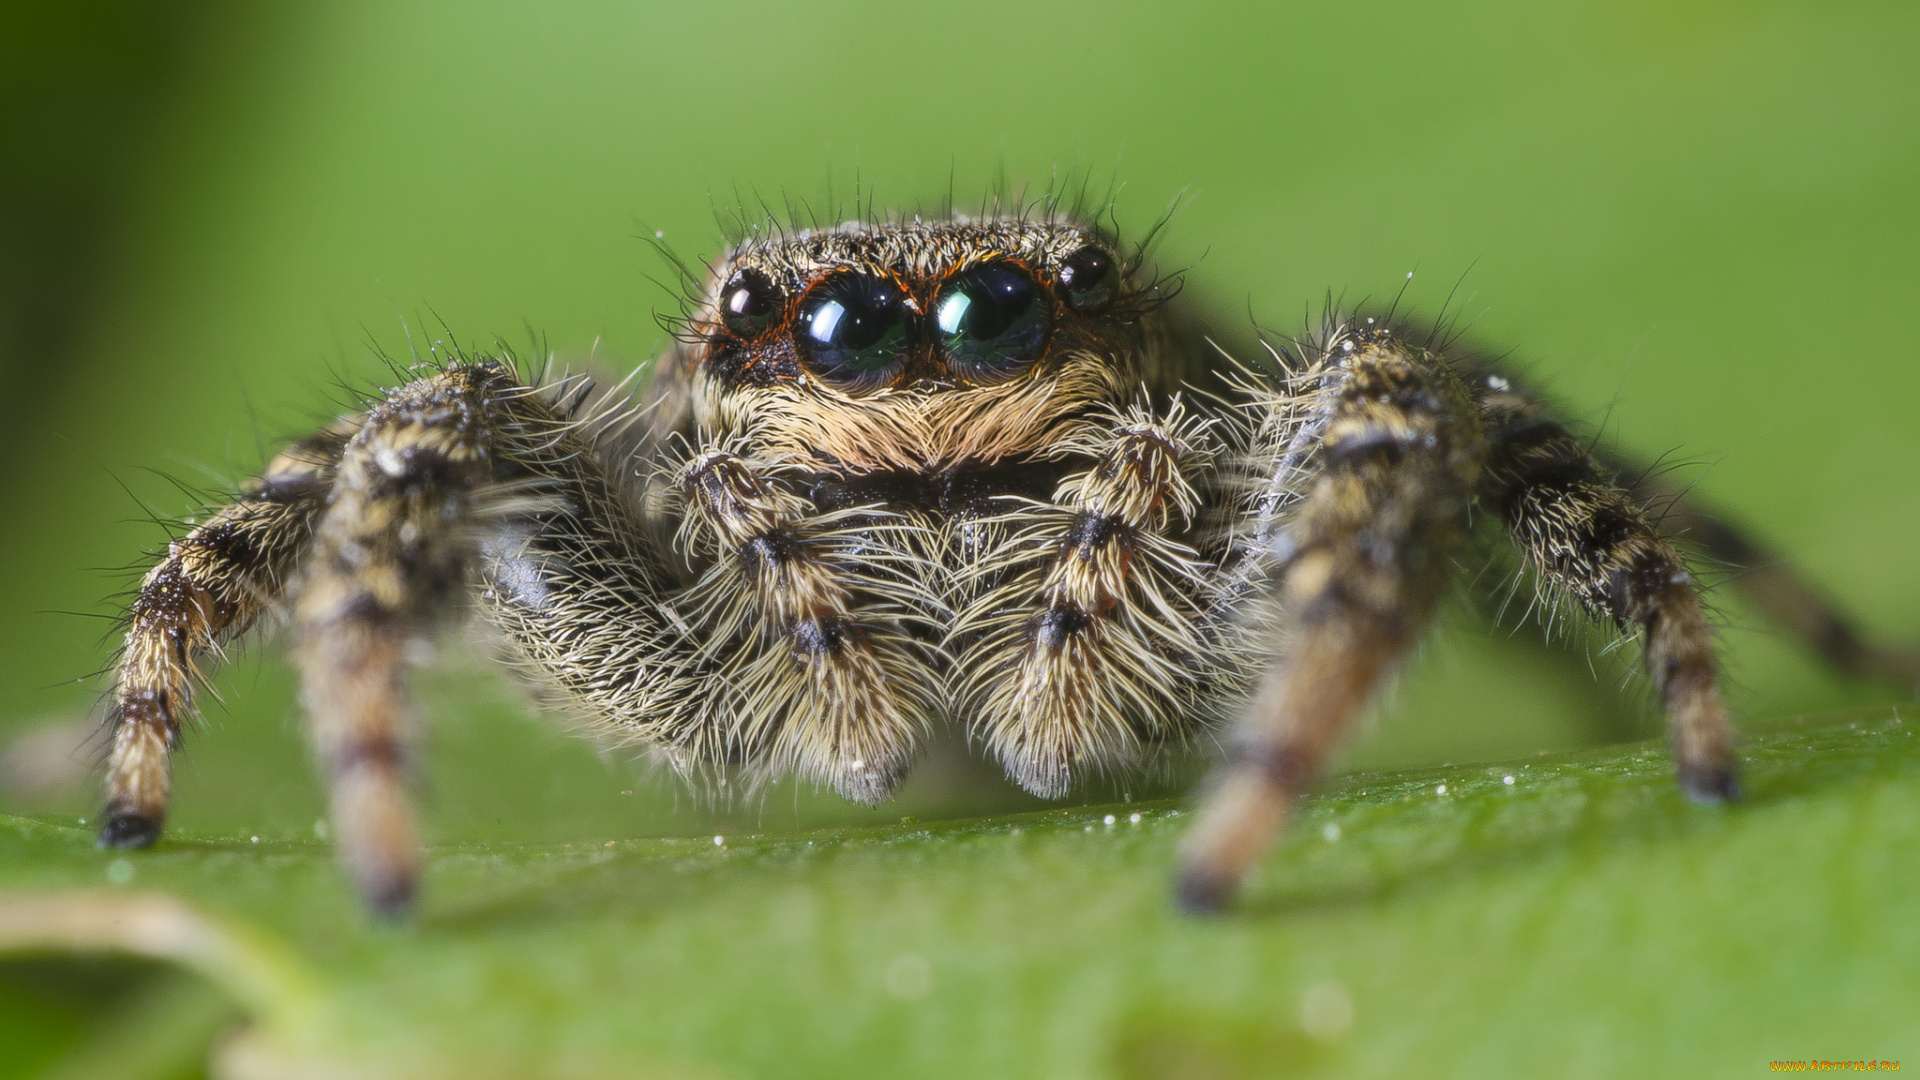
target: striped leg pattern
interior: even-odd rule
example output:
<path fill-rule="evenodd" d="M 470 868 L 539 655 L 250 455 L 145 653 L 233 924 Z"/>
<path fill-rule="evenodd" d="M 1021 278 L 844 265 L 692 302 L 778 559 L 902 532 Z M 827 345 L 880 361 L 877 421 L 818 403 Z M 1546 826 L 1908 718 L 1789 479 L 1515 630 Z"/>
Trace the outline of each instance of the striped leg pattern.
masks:
<path fill-rule="evenodd" d="M 1177 404 L 1161 418 L 1137 409 L 1098 429 L 1079 433 L 1058 449 L 1093 460 L 1092 468 L 1064 478 L 1051 507 L 1022 506 L 988 525 L 1012 526 L 970 572 L 997 582 L 955 627 L 954 638 L 965 641 L 963 705 L 988 749 L 1020 786 L 1041 797 L 1060 798 L 1087 769 L 1125 765 L 1136 759 L 1143 739 L 1168 734 L 1155 728 L 1191 713 L 1205 672 L 1198 650 L 1199 601 L 1205 576 L 1194 550 L 1170 538 L 1168 526 L 1189 524 L 1198 503 L 1192 478 L 1210 461 L 1206 428 L 1187 419 Z"/>
<path fill-rule="evenodd" d="M 108 718 L 112 739 L 106 782 L 106 803 L 99 843 L 104 847 L 144 847 L 159 837 L 168 810 L 171 753 L 180 740 L 182 720 L 192 714 L 201 661 L 250 627 L 281 593 L 310 541 L 313 525 L 323 509 L 346 432 L 331 429 L 286 450 L 232 503 L 170 545 L 166 557 L 146 575 L 129 610 L 125 643 L 117 658 Z"/>
<path fill-rule="evenodd" d="M 1330 405 L 1317 481 L 1274 538 L 1278 594 L 1292 642 L 1272 641 L 1267 653 L 1284 657 L 1271 665 L 1244 711 L 1229 759 L 1215 777 L 1183 846 L 1177 898 L 1185 909 L 1202 913 L 1219 910 L 1279 833 L 1292 798 L 1322 771 L 1325 760 L 1387 672 L 1424 629 L 1464 529 L 1480 452 L 1480 425 L 1471 398 L 1448 369 L 1381 332 L 1354 338 L 1338 364 L 1345 374 Z"/>
<path fill-rule="evenodd" d="M 1589 614 L 1641 639 L 1645 667 L 1666 709 L 1680 787 L 1695 801 L 1712 804 L 1738 797 L 1732 726 L 1718 690 L 1713 636 L 1694 579 L 1682 557 L 1649 516 L 1566 427 L 1517 394 L 1495 394 L 1486 399 L 1489 457 L 1480 492 L 1481 502 L 1496 513 L 1536 574 L 1552 593 L 1569 597 Z"/>

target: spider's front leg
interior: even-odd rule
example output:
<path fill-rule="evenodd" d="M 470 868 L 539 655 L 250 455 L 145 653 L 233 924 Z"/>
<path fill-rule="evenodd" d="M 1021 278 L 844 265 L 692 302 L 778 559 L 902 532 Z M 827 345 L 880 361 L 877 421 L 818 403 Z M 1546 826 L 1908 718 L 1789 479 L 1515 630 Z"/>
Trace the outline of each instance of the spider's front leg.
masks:
<path fill-rule="evenodd" d="M 410 906 L 418 874 L 419 842 L 406 790 L 409 652 L 459 602 L 473 551 L 471 513 L 475 494 L 493 479 L 493 443 L 496 401 L 515 396 L 519 385 L 504 364 L 456 366 L 411 384 L 374 408 L 339 458 L 332 497 L 300 576 L 294 614 L 297 656 L 312 738 L 330 786 L 330 810 L 341 857 L 371 908 L 396 914 Z"/>
<path fill-rule="evenodd" d="M 1550 589 L 1570 596 L 1591 614 L 1642 638 L 1645 667 L 1666 708 L 1680 786 L 1691 798 L 1706 805 L 1738 798 L 1733 730 L 1717 687 L 1714 642 L 1695 582 L 1682 557 L 1645 512 L 1566 427 L 1517 394 L 1505 393 L 1488 397 L 1489 456 L 1480 497 L 1502 518 L 1513 540 Z"/>
<path fill-rule="evenodd" d="M 1347 339 L 1337 361 L 1345 376 L 1333 394 L 1321 447 L 1318 479 L 1273 541 L 1279 567 L 1277 600 L 1293 633 L 1291 643 L 1268 642 L 1268 655 L 1285 655 L 1269 669 L 1246 707 L 1231 755 L 1217 777 L 1183 846 L 1178 895 L 1185 909 L 1206 912 L 1222 907 L 1283 825 L 1291 798 L 1319 774 L 1329 753 L 1391 666 L 1424 629 L 1462 533 L 1482 450 L 1481 427 L 1472 397 L 1444 365 L 1385 334 L 1372 332 Z"/>
<path fill-rule="evenodd" d="M 1092 459 L 1093 467 L 1062 480 L 1051 508 L 1023 507 L 986 523 L 1014 530 L 984 553 L 969 574 L 993 584 L 954 627 L 954 638 L 971 642 L 962 657 L 963 700 L 988 748 L 1015 781 L 1033 794 L 1057 799 L 1087 767 L 1126 764 L 1136 756 L 1143 736 L 1177 732 L 1196 702 L 1195 683 L 1203 680 L 1198 611 L 1204 576 L 1194 551 L 1170 537 L 1171 523 L 1189 524 L 1198 502 L 1192 479 L 1211 459 L 1204 425 L 1186 420 L 1178 403 L 1162 418 L 1136 410 L 1105 427 L 1078 432 L 1056 449 Z"/>
<path fill-rule="evenodd" d="M 128 613 L 126 639 L 115 663 L 115 685 L 109 710 L 112 743 L 106 780 L 106 806 L 98 842 L 104 847 L 143 847 L 159 837 L 168 807 L 171 751 L 179 744 L 181 719 L 190 714 L 201 660 L 242 633 L 281 595 L 305 549 L 332 484 L 334 465 L 351 429 L 348 420 L 289 448 L 271 462 L 262 477 L 245 488 L 238 499 L 170 545 L 167 556 L 145 576 Z"/>

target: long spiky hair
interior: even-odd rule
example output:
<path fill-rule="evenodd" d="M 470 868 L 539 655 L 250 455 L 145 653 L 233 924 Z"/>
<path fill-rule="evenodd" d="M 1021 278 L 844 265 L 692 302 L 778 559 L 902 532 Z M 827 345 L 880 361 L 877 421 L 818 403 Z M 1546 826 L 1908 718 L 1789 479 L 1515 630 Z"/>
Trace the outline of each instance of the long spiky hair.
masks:
<path fill-rule="evenodd" d="M 889 210 L 877 201 L 878 184 L 863 184 L 856 171 L 850 204 L 840 201 L 830 171 L 820 205 L 783 191 L 777 204 L 757 189 L 734 189 L 731 207 L 710 197 L 719 253 L 726 253 L 748 243 L 778 244 L 802 235 L 838 229 L 875 229 L 920 223 L 965 220 L 1077 225 L 1120 255 L 1122 277 L 1133 278 L 1148 268 L 1166 229 L 1186 201 L 1184 189 L 1171 198 L 1137 240 L 1124 244 L 1117 206 L 1124 186 L 1114 175 L 1097 184 L 1090 169 L 1055 167 L 1036 192 L 1029 181 L 1013 182 L 1003 168 L 984 189 L 977 204 L 968 208 L 957 200 L 952 175 L 944 198 Z M 665 276 L 647 278 L 677 301 L 675 308 L 656 312 L 655 321 L 678 342 L 697 345 L 703 338 L 696 320 L 708 293 L 713 264 L 688 257 L 659 231 L 642 228 L 640 237 L 664 264 Z M 1140 280 L 1133 294 L 1143 313 L 1175 298 L 1183 286 L 1186 265 Z"/>

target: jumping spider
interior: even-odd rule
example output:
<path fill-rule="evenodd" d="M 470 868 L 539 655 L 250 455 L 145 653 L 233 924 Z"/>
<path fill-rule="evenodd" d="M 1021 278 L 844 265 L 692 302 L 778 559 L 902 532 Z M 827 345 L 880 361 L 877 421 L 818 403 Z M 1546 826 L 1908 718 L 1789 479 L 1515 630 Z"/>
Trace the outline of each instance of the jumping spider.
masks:
<path fill-rule="evenodd" d="M 409 644 L 470 610 L 554 704 L 687 774 L 730 767 L 758 780 L 790 772 L 864 804 L 887 799 L 938 719 L 960 722 L 1022 788 L 1052 799 L 1086 775 L 1224 721 L 1231 745 L 1184 846 L 1177 894 L 1190 910 L 1225 904 L 1386 672 L 1420 636 L 1473 527 L 1503 528 L 1543 587 L 1642 641 L 1646 668 L 1668 714 L 1680 787 L 1702 804 L 1737 796 L 1734 734 L 1717 688 L 1714 646 L 1696 581 L 1639 490 L 1485 358 L 1387 319 L 1332 315 L 1304 340 L 1235 363 L 1190 329 L 1172 294 L 1099 226 L 1043 213 L 755 233 L 714 263 L 673 347 L 640 392 L 520 368 L 510 356 L 446 358 L 281 454 L 229 504 L 173 543 L 133 600 L 114 693 L 103 846 L 145 846 L 158 836 L 168 803 L 169 765 L 203 660 L 276 606 L 290 612 L 307 707 L 342 857 L 369 905 L 389 913 L 412 903 L 421 855 L 407 792 Z M 1801 583 L 1719 522 L 1679 504 L 1665 518 L 1727 564 L 1762 568 L 1747 579 L 1791 628 L 1843 668 L 1912 678 L 1911 659 L 1866 645 Z"/>

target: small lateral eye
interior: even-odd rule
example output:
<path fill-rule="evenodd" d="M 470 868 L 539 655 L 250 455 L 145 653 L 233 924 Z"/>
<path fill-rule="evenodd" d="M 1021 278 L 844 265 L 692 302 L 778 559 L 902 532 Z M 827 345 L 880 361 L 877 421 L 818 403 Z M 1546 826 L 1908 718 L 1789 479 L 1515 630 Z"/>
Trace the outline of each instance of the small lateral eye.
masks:
<path fill-rule="evenodd" d="M 719 306 L 721 320 L 729 330 L 743 337 L 754 337 L 763 332 L 776 321 L 782 306 L 783 298 L 779 289 L 760 273 L 749 270 L 736 275 L 722 292 Z"/>
<path fill-rule="evenodd" d="M 1079 249 L 1066 258 L 1059 269 L 1057 277 L 1063 298 L 1068 307 L 1080 312 L 1096 312 L 1110 303 L 1118 292 L 1119 280 L 1117 261 L 1110 253 L 1099 247 L 1090 245 Z"/>
<path fill-rule="evenodd" d="M 978 381 L 1008 375 L 1039 358 L 1045 345 L 1050 327 L 1047 308 L 1034 282 L 1025 273 L 1011 265 L 990 263 L 969 268 L 952 279 L 941 291 L 935 303 L 934 314 L 938 335 L 952 368 L 963 377 Z"/>
<path fill-rule="evenodd" d="M 807 294 L 795 325 L 795 339 L 803 356 L 820 379 L 844 389 L 865 389 L 890 383 L 904 361 L 904 313 L 906 297 L 900 288 L 888 279 L 859 273 L 841 273 L 814 286 Z"/>

